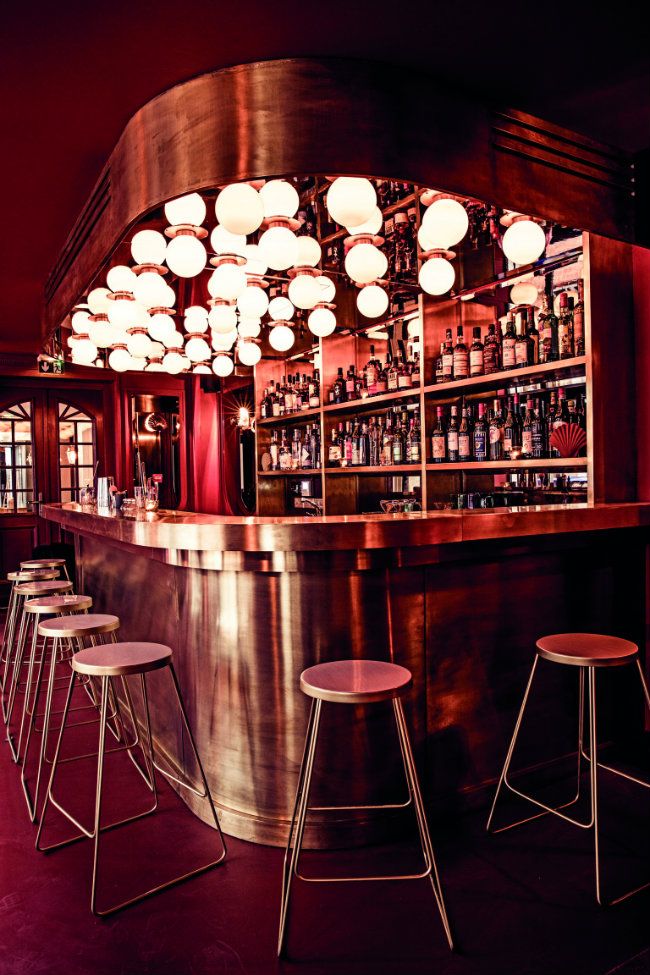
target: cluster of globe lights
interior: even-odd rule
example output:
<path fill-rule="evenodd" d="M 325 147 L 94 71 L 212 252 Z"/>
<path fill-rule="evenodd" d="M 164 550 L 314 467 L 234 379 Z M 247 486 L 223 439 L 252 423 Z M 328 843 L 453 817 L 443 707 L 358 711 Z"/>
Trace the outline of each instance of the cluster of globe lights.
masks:
<path fill-rule="evenodd" d="M 163 278 L 168 269 L 181 279 L 194 278 L 207 268 L 208 254 L 204 243 L 206 203 L 196 192 L 165 203 L 165 215 L 169 224 L 164 234 L 148 228 L 135 233 L 130 247 L 135 266 L 117 265 L 108 271 L 105 288 L 96 287 L 72 317 L 71 355 L 74 362 L 88 366 L 96 362 L 99 348 L 111 349 L 107 364 L 116 371 L 135 370 L 210 373 L 225 377 L 234 371 L 233 346 L 240 364 L 253 367 L 262 357 L 258 339 L 263 316 L 269 315 L 269 343 L 276 351 L 287 352 L 296 341 L 291 323 L 296 307 L 308 312 L 307 327 L 318 339 L 332 334 L 337 326 L 332 304 L 336 291 L 334 282 L 318 269 L 322 247 L 313 237 L 296 235 L 299 197 L 294 185 L 284 179 L 273 179 L 261 185 L 249 183 L 230 184 L 219 192 L 214 206 L 218 223 L 210 235 L 213 271 L 208 281 L 209 309 L 196 305 L 184 309 L 184 335 L 174 321 L 176 294 Z M 347 231 L 345 271 L 358 288 L 357 307 L 365 318 L 379 318 L 388 310 L 389 298 L 384 282 L 389 262 L 380 247 L 383 218 L 372 182 L 365 178 L 344 176 L 332 180 L 325 201 L 331 219 Z M 429 191 L 430 202 L 424 211 L 417 238 L 424 256 L 419 273 L 419 286 L 429 295 L 442 296 L 453 287 L 455 275 L 450 248 L 462 240 L 470 225 L 464 206 L 454 197 Z M 539 224 L 524 215 L 510 213 L 502 243 L 505 255 L 515 264 L 536 261 L 545 248 L 545 235 Z M 289 273 L 288 294 L 268 299 L 264 277 L 269 270 Z M 260 231 L 258 243 L 248 243 L 247 236 Z"/>

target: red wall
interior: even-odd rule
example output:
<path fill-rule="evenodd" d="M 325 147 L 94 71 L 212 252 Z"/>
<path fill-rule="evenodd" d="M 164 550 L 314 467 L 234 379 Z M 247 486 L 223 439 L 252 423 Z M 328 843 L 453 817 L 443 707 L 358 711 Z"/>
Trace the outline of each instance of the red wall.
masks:
<path fill-rule="evenodd" d="M 633 253 L 634 310 L 635 320 L 636 348 L 636 416 L 638 444 L 637 467 L 638 500 L 650 500 L 650 250 L 635 246 Z M 612 322 L 612 342 L 616 339 L 616 322 Z M 621 389 L 621 395 L 625 396 L 625 391 Z"/>

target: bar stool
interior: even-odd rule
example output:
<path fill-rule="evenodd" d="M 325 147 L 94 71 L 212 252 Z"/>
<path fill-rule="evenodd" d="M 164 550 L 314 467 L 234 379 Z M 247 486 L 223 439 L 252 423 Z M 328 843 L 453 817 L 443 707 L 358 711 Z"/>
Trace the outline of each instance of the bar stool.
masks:
<path fill-rule="evenodd" d="M 36 841 L 36 848 L 44 852 L 64 847 L 86 837 L 93 840 L 93 867 L 90 904 L 92 912 L 99 916 L 107 916 L 194 876 L 201 874 L 222 862 L 226 855 L 226 845 L 182 698 L 178 681 L 172 662 L 171 648 L 160 644 L 144 642 L 129 642 L 94 646 L 80 651 L 72 657 L 72 672 L 60 730 Z M 186 788 L 201 798 L 207 798 L 215 825 L 219 834 L 221 849 L 219 857 L 209 863 L 103 910 L 97 909 L 97 891 L 99 856 L 99 841 L 101 833 L 151 815 L 157 808 L 157 793 L 155 771 Z M 101 825 L 104 756 L 119 749 L 105 749 L 109 693 L 113 681 L 118 677 L 127 688 L 127 677 L 139 676 L 144 712 L 144 727 L 146 734 L 146 750 L 140 740 L 138 720 L 133 716 L 134 746 L 139 745 L 146 766 L 146 775 L 134 761 L 154 798 L 153 805 L 146 811 L 107 825 Z M 94 821 L 92 828 L 85 827 L 53 796 L 53 789 L 74 686 L 80 675 L 101 679 L 101 707 Z M 184 725 L 200 775 L 202 791 L 160 766 L 156 760 L 152 736 L 146 678 L 146 674 L 168 667 Z M 41 847 L 40 842 L 49 802 L 80 830 L 80 835 L 46 847 Z M 56 620 L 40 627 L 66 621 Z"/>
<path fill-rule="evenodd" d="M 22 668 L 25 662 L 25 650 L 27 643 L 28 630 L 33 617 L 25 611 L 25 605 L 29 597 L 59 595 L 72 592 L 73 586 L 68 580 L 55 579 L 48 581 L 41 580 L 19 583 L 16 587 L 16 597 L 22 600 L 17 610 L 19 624 L 18 633 L 9 688 L 9 694 L 6 711 L 7 738 L 14 762 L 18 762 L 18 754 L 14 744 L 10 728 L 17 692 L 20 686 L 20 677 Z M 36 641 L 36 627 L 33 626 L 33 641 Z"/>
<path fill-rule="evenodd" d="M 43 570 L 26 570 L 8 573 L 7 580 L 12 583 L 9 598 L 0 654 L 0 662 L 4 664 L 0 678 L 0 688 L 2 692 L 2 708 L 3 718 L 6 718 L 4 691 L 6 681 L 11 663 L 13 645 L 15 636 L 16 623 L 20 601 L 15 594 L 16 587 L 19 583 L 31 581 L 57 579 L 59 575 L 58 570 L 41 569 Z"/>
<path fill-rule="evenodd" d="M 63 573 L 64 577 L 70 581 L 65 558 L 41 558 L 37 559 L 33 559 L 21 562 L 20 565 L 21 570 L 56 569 Z"/>
<path fill-rule="evenodd" d="M 413 755 L 401 701 L 401 697 L 412 684 L 412 676 L 409 670 L 398 665 L 382 661 L 355 659 L 329 662 L 313 666 L 303 671 L 300 677 L 300 688 L 312 701 L 298 783 L 284 861 L 278 945 L 278 956 L 282 956 L 285 945 L 292 879 L 294 875 L 305 882 L 343 882 L 377 880 L 404 880 L 429 878 L 449 946 L 454 947 Z M 388 700 L 392 703 L 409 796 L 408 803 L 377 806 L 308 806 L 309 794 L 320 721 L 322 703 L 365 705 Z M 412 804 L 414 808 L 425 866 L 423 871 L 416 874 L 361 877 L 307 877 L 297 872 L 307 812 L 311 809 L 320 811 L 350 809 L 402 808 Z"/>
<path fill-rule="evenodd" d="M 582 829 L 593 829 L 595 866 L 596 903 L 603 905 L 599 848 L 598 806 L 598 767 L 649 789 L 650 783 L 644 781 L 598 761 L 597 756 L 596 673 L 599 669 L 634 664 L 637 668 L 646 705 L 650 711 L 650 695 L 641 664 L 637 645 L 621 638 L 589 633 L 566 633 L 543 637 L 536 642 L 537 649 L 486 826 L 487 830 L 498 833 L 549 814 L 555 815 Z M 579 668 L 578 790 L 574 799 L 557 807 L 547 805 L 512 785 L 507 777 L 538 663 L 541 658 L 556 664 Z M 543 811 L 496 829 L 491 829 L 498 798 L 503 787 Z M 580 794 L 581 757 L 590 765 L 590 818 L 588 822 L 578 820 L 561 811 L 578 802 Z M 585 674 L 588 679 L 589 754 L 584 751 L 583 734 L 585 690 Z M 650 886 L 650 881 L 606 903 L 615 904 Z"/>
<path fill-rule="evenodd" d="M 25 749 L 22 759 L 21 780 L 31 822 L 35 821 L 42 765 L 45 754 L 54 685 L 57 680 L 66 678 L 55 678 L 57 661 L 66 659 L 64 652 L 57 653 L 57 639 L 51 639 L 52 647 L 49 655 L 50 665 L 45 711 L 41 714 L 37 714 L 48 650 L 48 637 L 43 637 L 38 661 L 38 624 L 42 617 L 86 614 L 92 605 L 92 598 L 85 595 L 63 595 L 46 596 L 26 601 L 23 610 L 34 619 L 32 644 L 24 702 L 16 751 L 20 760 L 23 737 L 26 730 Z M 32 731 L 40 731 L 43 735 L 39 754 L 35 793 L 33 802 L 30 793 L 26 774 Z M 81 710 L 99 706 L 96 697 L 91 697 L 91 705 L 73 710 Z M 93 628 L 95 635 L 107 632 L 105 624 Z M 74 651 L 74 645 L 71 639 L 67 641 L 68 659 Z M 39 730 L 36 725 L 37 716 L 44 719 L 43 727 Z"/>

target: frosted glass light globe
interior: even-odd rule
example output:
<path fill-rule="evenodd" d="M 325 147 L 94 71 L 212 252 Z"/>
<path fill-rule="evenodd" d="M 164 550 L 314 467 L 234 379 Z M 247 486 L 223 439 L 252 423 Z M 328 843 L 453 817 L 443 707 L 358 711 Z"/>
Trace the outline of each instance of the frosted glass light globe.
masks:
<path fill-rule="evenodd" d="M 388 267 L 386 256 L 374 245 L 367 243 L 360 243 L 350 248 L 345 259 L 345 270 L 349 277 L 357 283 L 368 284 L 384 276 Z"/>
<path fill-rule="evenodd" d="M 211 372 L 209 365 L 205 362 L 201 362 L 193 366 L 192 371 L 193 374 L 205 374 L 209 375 Z"/>
<path fill-rule="evenodd" d="M 91 340 L 98 348 L 107 348 L 114 343 L 114 334 L 112 326 L 106 322 L 89 322 L 88 333 Z"/>
<path fill-rule="evenodd" d="M 268 313 L 272 320 L 281 320 L 286 321 L 291 319 L 294 313 L 294 306 L 288 297 L 280 295 L 272 299 L 269 304 Z"/>
<path fill-rule="evenodd" d="M 546 244 L 546 239 L 544 231 L 540 225 L 531 220 L 527 219 L 514 222 L 507 228 L 503 236 L 502 245 L 503 252 L 512 263 L 521 265 L 535 262 L 543 254 Z"/>
<path fill-rule="evenodd" d="M 208 318 L 211 329 L 217 333 L 225 334 L 231 331 L 236 327 L 237 319 L 235 308 L 230 305 L 216 305 L 210 310 Z"/>
<path fill-rule="evenodd" d="M 261 349 L 256 343 L 247 340 L 239 342 L 237 349 L 237 354 L 242 365 L 251 367 L 257 364 L 261 358 Z"/>
<path fill-rule="evenodd" d="M 298 239 L 288 227 L 274 226 L 266 230 L 261 236 L 259 242 L 260 253 L 263 259 L 269 267 L 275 270 L 285 270 L 296 264 L 298 253 Z"/>
<path fill-rule="evenodd" d="M 183 356 L 177 351 L 173 350 L 166 353 L 162 361 L 163 370 L 168 373 L 174 375 L 180 373 L 184 367 Z"/>
<path fill-rule="evenodd" d="M 171 271 L 179 277 L 186 278 L 191 278 L 196 276 L 205 268 L 207 260 L 207 254 L 204 244 L 196 237 L 189 235 L 179 235 L 168 242 L 166 253 L 166 262 Z"/>
<path fill-rule="evenodd" d="M 282 352 L 287 351 L 294 345 L 295 337 L 293 330 L 286 325 L 278 324 L 271 328 L 269 335 L 269 341 L 271 346 L 274 350 Z"/>
<path fill-rule="evenodd" d="M 166 339 L 173 335 L 176 330 L 175 321 L 171 316 L 165 313 L 157 313 L 151 316 L 148 328 L 150 336 L 158 342 L 164 343 Z"/>
<path fill-rule="evenodd" d="M 423 222 L 419 227 L 417 236 L 420 247 L 423 252 L 427 252 L 434 249 L 438 246 L 435 242 L 435 236 Z M 444 247 L 440 249 L 448 249 Z"/>
<path fill-rule="evenodd" d="M 237 328 L 233 328 L 229 333 L 212 333 L 212 347 L 216 352 L 223 351 L 229 351 L 237 340 L 239 336 Z"/>
<path fill-rule="evenodd" d="M 167 349 L 183 348 L 184 337 L 176 328 L 164 341 L 163 344 Z"/>
<path fill-rule="evenodd" d="M 310 314 L 308 320 L 308 326 L 310 331 L 318 337 L 326 337 L 333 333 L 336 327 L 336 319 L 334 314 L 330 308 L 318 308 L 313 310 Z"/>
<path fill-rule="evenodd" d="M 152 342 L 150 338 L 147 334 L 138 331 L 130 335 L 127 340 L 127 351 L 134 357 L 147 357 L 150 353 Z"/>
<path fill-rule="evenodd" d="M 465 208 L 456 200 L 443 197 L 433 201 L 423 214 L 422 223 L 428 239 L 433 241 L 432 248 L 448 249 L 462 240 L 466 234 L 469 226 L 469 221 Z"/>
<path fill-rule="evenodd" d="M 432 257 L 421 266 L 419 274 L 419 282 L 422 290 L 431 295 L 441 295 L 447 293 L 453 285 L 455 280 L 455 271 L 453 266 L 445 257 Z"/>
<path fill-rule="evenodd" d="M 204 202 L 200 195 L 196 193 L 191 193 L 175 199 L 166 203 L 164 209 L 165 215 L 170 225 L 175 226 L 185 224 L 195 226 L 200 226 L 204 221 L 206 214 L 206 207 Z"/>
<path fill-rule="evenodd" d="M 247 283 L 245 274 L 242 267 L 232 264 L 220 264 L 213 272 L 208 281 L 208 291 L 213 298 L 219 298 L 229 301 L 237 299 L 239 295 L 245 288 Z"/>
<path fill-rule="evenodd" d="M 190 305 L 185 308 L 184 314 L 186 322 L 189 321 L 203 321 L 207 323 L 208 317 L 208 311 L 203 305 Z"/>
<path fill-rule="evenodd" d="M 210 357 L 210 348 L 205 339 L 199 336 L 194 335 L 187 340 L 185 347 L 185 352 L 190 361 L 195 362 L 199 362 L 204 361 Z"/>
<path fill-rule="evenodd" d="M 320 289 L 320 296 L 319 301 L 322 302 L 329 303 L 333 302 L 336 295 L 336 287 L 333 280 L 324 275 L 320 275 L 316 280 Z"/>
<path fill-rule="evenodd" d="M 245 338 L 256 338 L 259 336 L 261 329 L 261 325 L 258 319 L 252 318 L 241 318 L 237 327 L 237 331 L 240 337 Z"/>
<path fill-rule="evenodd" d="M 170 308 L 174 308 L 176 303 L 176 295 L 173 288 L 169 285 L 163 282 L 163 289 L 161 289 L 161 294 L 164 299 L 161 307 Z"/>
<path fill-rule="evenodd" d="M 149 354 L 149 358 L 157 358 L 162 359 L 165 353 L 165 348 L 164 344 L 156 341 L 152 341 L 152 342 Z"/>
<path fill-rule="evenodd" d="M 163 372 L 164 370 L 162 365 L 162 361 L 158 359 L 154 359 L 149 361 L 148 365 L 145 367 L 145 371 L 150 372 Z"/>
<path fill-rule="evenodd" d="M 269 300 L 265 291 L 261 288 L 253 285 L 247 287 L 242 291 L 237 300 L 237 306 L 241 315 L 245 317 L 255 318 L 259 318 L 266 314 L 269 304 Z"/>
<path fill-rule="evenodd" d="M 383 215 L 378 206 L 375 206 L 369 218 L 361 224 L 347 227 L 349 234 L 352 235 L 369 234 L 373 236 L 379 234 L 383 226 Z"/>
<path fill-rule="evenodd" d="M 210 241 L 212 248 L 217 255 L 230 254 L 234 255 L 245 256 L 247 244 L 245 235 L 232 233 L 224 226 L 219 224 L 211 231 Z"/>
<path fill-rule="evenodd" d="M 133 310 L 132 306 L 135 304 L 132 300 L 124 298 L 119 298 L 110 301 L 107 312 L 109 321 L 112 325 L 125 328 L 131 325 Z"/>
<path fill-rule="evenodd" d="M 165 292 L 167 287 L 164 281 L 160 275 L 154 272 L 147 271 L 139 275 L 136 279 L 133 292 L 135 299 L 146 308 L 159 307 L 164 307 Z"/>
<path fill-rule="evenodd" d="M 298 254 L 296 262 L 297 266 L 316 266 L 320 261 L 322 252 L 319 242 L 314 238 L 306 235 L 298 236 Z"/>
<path fill-rule="evenodd" d="M 411 338 L 415 338 L 421 336 L 422 332 L 422 324 L 421 320 L 418 315 L 418 317 L 408 320 L 407 329 L 408 334 Z"/>
<path fill-rule="evenodd" d="M 512 287 L 510 294 L 510 299 L 513 304 L 517 304 L 534 305 L 538 298 L 538 294 L 537 287 L 531 282 L 519 282 Z"/>
<path fill-rule="evenodd" d="M 120 347 L 112 350 L 109 356 L 108 361 L 109 366 L 114 370 L 119 372 L 123 372 L 129 369 L 131 361 L 131 356 L 126 348 Z"/>
<path fill-rule="evenodd" d="M 384 289 L 380 286 L 371 284 L 361 289 L 357 296 L 357 308 L 366 318 L 377 318 L 384 314 L 388 307 L 389 301 L 388 295 Z"/>
<path fill-rule="evenodd" d="M 377 204 L 377 196 L 373 185 L 368 179 L 356 177 L 339 177 L 333 181 L 327 193 L 326 206 L 331 218 L 337 223 L 345 227 L 352 227 L 361 224 L 370 219 Z"/>
<path fill-rule="evenodd" d="M 92 342 L 88 336 L 86 336 L 77 340 L 72 348 L 72 352 L 73 360 L 78 363 L 84 365 L 91 365 L 97 356 L 97 346 Z"/>
<path fill-rule="evenodd" d="M 299 196 L 293 185 L 286 180 L 275 179 L 269 181 L 260 189 L 259 194 L 261 198 L 265 217 L 270 218 L 276 217 L 293 218 L 298 210 L 299 202 Z"/>
<path fill-rule="evenodd" d="M 193 305 L 196 313 L 190 314 L 193 307 L 186 309 L 184 323 L 186 332 L 194 334 L 199 334 L 207 332 L 209 326 L 207 310 Z M 204 314 L 198 314 L 199 309 Z"/>
<path fill-rule="evenodd" d="M 312 309 L 321 299 L 321 291 L 317 279 L 310 275 L 306 274 L 299 274 L 290 281 L 288 289 L 288 296 L 293 305 L 302 309 Z"/>
<path fill-rule="evenodd" d="M 246 259 L 246 263 L 244 266 L 245 274 L 250 275 L 261 276 L 265 275 L 268 269 L 267 265 L 263 258 L 258 244 L 247 244 L 244 250 L 244 255 Z"/>
<path fill-rule="evenodd" d="M 73 332 L 81 334 L 88 334 L 90 316 L 88 312 L 81 310 L 73 313 L 71 320 L 71 325 Z"/>
<path fill-rule="evenodd" d="M 151 229 L 146 229 L 137 232 L 132 239 L 131 244 L 131 254 L 137 265 L 146 264 L 162 265 L 164 263 L 167 244 L 166 240 L 162 233 Z"/>
<path fill-rule="evenodd" d="M 222 189 L 217 198 L 215 205 L 215 210 L 218 221 L 233 234 L 250 234 L 257 230 L 261 224 L 264 216 L 263 202 L 258 192 L 251 185 L 244 183 L 231 184 Z"/>
<path fill-rule="evenodd" d="M 109 289 L 103 287 L 99 287 L 90 291 L 88 295 L 87 302 L 90 312 L 94 315 L 103 314 L 107 314 L 109 299 L 108 300 Z"/>
<path fill-rule="evenodd" d="M 229 356 L 224 354 L 218 354 L 215 358 L 212 365 L 212 369 L 215 375 L 224 378 L 232 374 L 234 367 L 233 359 Z"/>
<path fill-rule="evenodd" d="M 130 371 L 145 371 L 147 364 L 147 359 L 144 357 L 135 357 L 131 356 L 131 359 L 129 367 Z"/>
<path fill-rule="evenodd" d="M 109 289 L 114 292 L 125 292 L 132 293 L 136 282 L 137 278 L 132 269 L 124 265 L 116 265 L 109 270 L 106 278 Z"/>

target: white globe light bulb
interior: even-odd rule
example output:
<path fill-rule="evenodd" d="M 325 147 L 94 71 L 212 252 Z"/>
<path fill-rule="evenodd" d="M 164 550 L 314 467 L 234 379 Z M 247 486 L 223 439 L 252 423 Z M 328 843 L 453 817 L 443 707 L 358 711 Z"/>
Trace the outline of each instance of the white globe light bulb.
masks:
<path fill-rule="evenodd" d="M 81 310 L 73 313 L 71 320 L 71 325 L 73 332 L 81 334 L 88 334 L 90 316 L 88 312 Z"/>
<path fill-rule="evenodd" d="M 239 336 L 237 328 L 235 328 L 226 333 L 213 333 L 212 338 L 212 347 L 216 352 L 223 351 L 229 351 Z"/>
<path fill-rule="evenodd" d="M 231 184 L 222 189 L 217 198 L 215 206 L 215 210 L 218 221 L 233 234 L 250 234 L 257 230 L 261 224 L 264 216 L 263 204 L 259 194 L 253 187 L 245 183 Z"/>
<path fill-rule="evenodd" d="M 258 319 L 252 318 L 241 318 L 237 327 L 237 331 L 240 337 L 245 338 L 256 338 L 259 336 L 261 329 L 261 325 Z"/>
<path fill-rule="evenodd" d="M 221 255 L 225 254 L 232 255 L 245 256 L 247 246 L 246 241 L 246 236 L 242 234 L 235 234 L 219 223 L 211 232 L 210 241 L 212 248 L 217 255 Z"/>
<path fill-rule="evenodd" d="M 175 199 L 166 203 L 164 209 L 165 215 L 170 225 L 175 226 L 186 224 L 184 225 L 200 226 L 205 219 L 206 213 L 206 207 L 204 202 L 200 195 L 196 193 L 191 193 Z"/>
<path fill-rule="evenodd" d="M 127 343 L 127 351 L 134 357 L 145 357 L 149 355 L 153 343 L 147 334 L 140 332 L 136 332 L 128 336 Z"/>
<path fill-rule="evenodd" d="M 519 282 L 512 287 L 510 294 L 511 303 L 516 304 L 534 305 L 539 297 L 537 287 L 531 282 Z"/>
<path fill-rule="evenodd" d="M 138 265 L 147 264 L 162 265 L 165 259 L 167 244 L 165 237 L 160 232 L 150 229 L 146 229 L 137 232 L 132 239 L 131 244 L 131 253 L 134 260 Z"/>
<path fill-rule="evenodd" d="M 288 296 L 293 305 L 302 309 L 312 309 L 321 299 L 321 291 L 317 279 L 308 274 L 299 274 L 290 281 L 288 289 Z"/>
<path fill-rule="evenodd" d="M 127 328 L 131 323 L 134 301 L 124 298 L 118 298 L 110 301 L 107 314 L 110 323 L 118 327 Z"/>
<path fill-rule="evenodd" d="M 119 372 L 123 372 L 129 369 L 131 361 L 131 356 L 126 348 L 120 347 L 112 350 L 109 356 L 108 361 L 109 366 L 114 370 Z"/>
<path fill-rule="evenodd" d="M 408 321 L 407 330 L 409 336 L 413 338 L 420 337 L 422 333 L 422 323 L 420 318 L 416 317 Z"/>
<path fill-rule="evenodd" d="M 544 231 L 540 225 L 529 219 L 515 221 L 508 227 L 503 236 L 502 245 L 503 251 L 508 259 L 515 264 L 521 265 L 535 262 L 543 254 L 546 244 L 546 239 Z"/>
<path fill-rule="evenodd" d="M 150 336 L 158 342 L 164 343 L 168 339 L 175 333 L 176 329 L 174 319 L 169 315 L 165 313 L 157 313 L 151 316 L 148 328 Z"/>
<path fill-rule="evenodd" d="M 271 328 L 269 335 L 269 341 L 272 348 L 281 352 L 288 351 L 294 345 L 295 337 L 293 330 L 286 325 L 278 324 Z"/>
<path fill-rule="evenodd" d="M 305 235 L 298 237 L 298 253 L 296 263 L 297 266 L 316 266 L 321 259 L 321 246 L 315 238 Z"/>
<path fill-rule="evenodd" d="M 176 295 L 173 288 L 169 285 L 163 282 L 163 288 L 161 289 L 161 293 L 164 297 L 163 305 L 160 307 L 170 308 L 174 308 L 176 303 Z"/>
<path fill-rule="evenodd" d="M 162 359 L 165 353 L 165 347 L 163 343 L 155 341 L 152 342 L 149 354 L 149 358 L 157 358 Z"/>
<path fill-rule="evenodd" d="M 358 284 L 368 284 L 384 276 L 388 266 L 386 256 L 376 247 L 369 243 L 362 242 L 350 248 L 345 259 L 345 270 L 349 277 Z"/>
<path fill-rule="evenodd" d="M 331 309 L 318 307 L 310 313 L 308 320 L 308 326 L 310 331 L 318 337 L 326 337 L 333 333 L 336 327 L 336 319 L 334 314 Z"/>
<path fill-rule="evenodd" d="M 168 349 L 173 349 L 182 348 L 184 340 L 183 335 L 176 329 L 168 336 L 167 336 L 163 342 L 164 346 Z"/>
<path fill-rule="evenodd" d="M 455 280 L 455 271 L 453 266 L 445 257 L 433 257 L 428 260 L 421 266 L 419 274 L 419 282 L 421 287 L 427 294 L 434 295 L 441 295 L 447 293 L 453 285 Z"/>
<path fill-rule="evenodd" d="M 260 253 L 263 259 L 269 267 L 275 270 L 285 270 L 296 264 L 298 253 L 298 239 L 288 227 L 274 226 L 266 230 L 261 236 L 259 242 Z"/>
<path fill-rule="evenodd" d="M 91 322 L 88 329 L 88 333 L 91 340 L 98 348 L 107 348 L 114 343 L 114 334 L 112 326 L 106 322 Z"/>
<path fill-rule="evenodd" d="M 106 280 L 109 288 L 112 292 L 125 292 L 132 293 L 134 289 L 137 278 L 132 269 L 124 265 L 118 265 L 113 267 L 108 271 Z"/>
<path fill-rule="evenodd" d="M 155 360 L 151 360 L 145 368 L 145 371 L 150 372 L 163 372 L 164 370 L 162 365 L 162 361 Z"/>
<path fill-rule="evenodd" d="M 268 269 L 267 265 L 263 258 L 258 244 L 247 244 L 244 250 L 244 255 L 246 259 L 246 263 L 244 267 L 246 275 L 262 276 L 266 274 Z"/>
<path fill-rule="evenodd" d="M 110 299 L 108 299 L 109 289 L 101 287 L 91 290 L 88 295 L 87 302 L 90 312 L 94 315 L 103 314 L 107 314 L 107 311 Z"/>
<path fill-rule="evenodd" d="M 361 224 L 353 226 L 348 226 L 347 229 L 350 235 L 358 235 L 362 234 L 369 235 L 375 235 L 379 234 L 383 226 L 383 215 L 378 206 L 375 206 L 369 218 Z"/>
<path fill-rule="evenodd" d="M 285 180 L 275 179 L 266 183 L 259 191 L 263 206 L 264 216 L 268 218 L 278 217 L 293 218 L 298 210 L 299 202 L 299 196 L 292 184 Z"/>
<path fill-rule="evenodd" d="M 225 334 L 231 331 L 236 327 L 237 319 L 235 308 L 230 305 L 216 305 L 210 310 L 208 318 L 211 329 L 216 333 Z"/>
<path fill-rule="evenodd" d="M 259 318 L 266 314 L 269 304 L 269 300 L 265 292 L 262 288 L 255 286 L 248 286 L 242 291 L 237 300 L 237 306 L 241 315 L 252 318 Z"/>
<path fill-rule="evenodd" d="M 272 299 L 269 304 L 268 312 L 271 319 L 286 321 L 291 319 L 294 313 L 294 306 L 288 298 L 282 295 L 279 295 Z"/>
<path fill-rule="evenodd" d="M 435 241 L 435 237 L 423 222 L 419 227 L 417 236 L 420 247 L 423 252 L 427 252 L 434 249 L 438 246 Z"/>
<path fill-rule="evenodd" d="M 333 302 L 336 295 L 336 287 L 333 280 L 324 275 L 320 275 L 316 280 L 319 286 L 320 292 L 319 302 L 329 303 Z"/>
<path fill-rule="evenodd" d="M 210 348 L 205 339 L 199 336 L 192 336 L 187 340 L 185 347 L 185 352 L 190 361 L 195 362 L 200 362 L 209 358 L 210 354 Z"/>
<path fill-rule="evenodd" d="M 146 308 L 159 307 L 167 307 L 165 304 L 167 286 L 162 277 L 155 272 L 147 271 L 139 275 L 136 279 L 133 292 L 135 299 Z"/>
<path fill-rule="evenodd" d="M 193 324 L 202 322 L 206 323 L 204 328 L 196 328 L 195 331 L 203 331 L 207 328 L 208 314 L 208 310 L 204 307 L 200 305 L 192 305 L 185 308 L 184 314 L 186 323 L 191 321 Z"/>
<path fill-rule="evenodd" d="M 245 288 L 247 283 L 245 274 L 242 267 L 235 264 L 220 264 L 213 272 L 208 281 L 208 290 L 212 297 L 230 301 L 237 299 L 239 295 Z"/>
<path fill-rule="evenodd" d="M 239 342 L 237 349 L 237 354 L 242 365 L 251 367 L 257 364 L 261 358 L 261 351 L 259 346 L 255 343 L 251 341 L 246 340 Z"/>
<path fill-rule="evenodd" d="M 368 318 L 377 318 L 384 314 L 388 307 L 389 301 L 388 295 L 384 289 L 380 286 L 370 284 L 361 289 L 357 296 L 357 306 L 362 315 Z"/>
<path fill-rule="evenodd" d="M 177 350 L 173 350 L 166 353 L 162 361 L 163 370 L 168 373 L 174 375 L 180 373 L 184 367 L 184 362 L 183 357 Z"/>
<path fill-rule="evenodd" d="M 146 357 L 137 357 L 131 356 L 131 361 L 129 367 L 130 370 L 135 371 L 145 371 L 148 361 Z"/>
<path fill-rule="evenodd" d="M 86 336 L 76 341 L 72 349 L 73 360 L 78 363 L 84 365 L 91 365 L 97 356 L 97 346 L 92 342 L 88 336 Z"/>
<path fill-rule="evenodd" d="M 464 207 L 456 200 L 444 197 L 433 201 L 423 214 L 422 223 L 428 240 L 433 241 L 432 248 L 448 249 L 462 240 L 466 234 L 469 226 L 469 220 Z"/>
<path fill-rule="evenodd" d="M 377 196 L 373 185 L 368 179 L 355 177 L 339 177 L 333 181 L 327 193 L 326 202 L 327 210 L 334 221 L 344 227 L 354 227 L 370 219 L 377 204 Z"/>
<path fill-rule="evenodd" d="M 179 235 L 168 242 L 166 254 L 166 262 L 171 271 L 179 277 L 186 278 L 196 277 L 205 267 L 207 260 L 207 253 L 204 245 L 198 238 L 190 235 Z"/>
<path fill-rule="evenodd" d="M 218 354 L 213 361 L 212 368 L 215 375 L 224 378 L 232 374 L 234 367 L 234 362 L 230 356 L 222 354 Z"/>
<path fill-rule="evenodd" d="M 208 375 L 212 372 L 209 366 L 206 362 L 202 362 L 193 366 L 192 371 L 193 374 L 206 374 Z"/>

